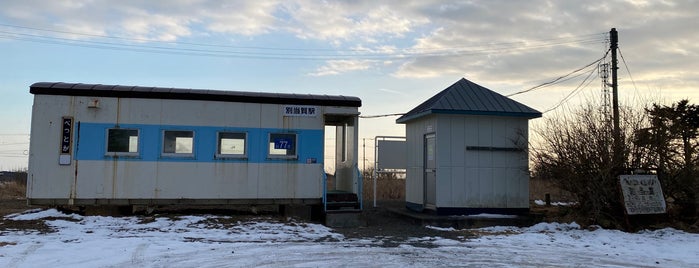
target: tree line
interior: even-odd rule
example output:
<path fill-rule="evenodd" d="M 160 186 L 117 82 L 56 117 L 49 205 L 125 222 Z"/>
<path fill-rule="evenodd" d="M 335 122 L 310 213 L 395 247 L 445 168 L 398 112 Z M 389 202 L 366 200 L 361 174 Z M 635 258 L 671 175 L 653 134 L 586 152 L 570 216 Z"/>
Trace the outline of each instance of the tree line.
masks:
<path fill-rule="evenodd" d="M 540 143 L 532 149 L 532 179 L 549 180 L 557 186 L 569 192 L 577 199 L 578 205 L 576 212 L 586 219 L 587 224 L 597 224 L 607 227 L 630 228 L 628 218 L 624 214 L 624 206 L 617 175 L 642 172 L 657 174 L 664 194 L 668 209 L 667 214 L 655 217 L 655 221 L 661 220 L 696 225 L 699 184 L 699 158 L 697 154 L 699 127 L 699 106 L 691 103 L 687 100 L 682 100 L 670 105 L 653 104 L 643 108 L 625 108 L 620 111 L 621 144 L 620 157 L 614 157 L 614 142 L 612 134 L 612 123 L 607 113 L 595 106 L 588 104 L 570 112 L 547 118 L 538 132 Z"/>

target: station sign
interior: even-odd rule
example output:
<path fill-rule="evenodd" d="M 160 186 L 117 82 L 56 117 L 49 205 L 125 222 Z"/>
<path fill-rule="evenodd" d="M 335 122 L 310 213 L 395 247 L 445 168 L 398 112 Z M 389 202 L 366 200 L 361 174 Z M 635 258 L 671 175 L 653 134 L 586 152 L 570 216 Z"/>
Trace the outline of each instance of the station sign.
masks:
<path fill-rule="evenodd" d="M 650 214 L 661 214 L 666 212 L 666 204 L 660 183 L 658 179 L 657 175 L 619 175 L 619 180 L 622 192 L 627 215 Z"/>
<path fill-rule="evenodd" d="M 67 116 L 62 117 L 61 126 L 60 146 L 59 165 L 70 165 L 72 160 L 71 158 L 72 146 L 73 122 L 73 117 Z"/>
<path fill-rule="evenodd" d="M 283 116 L 292 117 L 313 117 L 317 116 L 320 111 L 319 107 L 317 106 L 294 105 L 287 105 L 283 106 Z"/>

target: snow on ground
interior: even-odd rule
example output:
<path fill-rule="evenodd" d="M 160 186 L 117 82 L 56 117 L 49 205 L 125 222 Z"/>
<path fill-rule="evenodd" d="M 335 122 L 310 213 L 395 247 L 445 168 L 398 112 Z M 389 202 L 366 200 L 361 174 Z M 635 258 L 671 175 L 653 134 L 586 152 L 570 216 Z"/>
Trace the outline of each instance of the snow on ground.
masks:
<path fill-rule="evenodd" d="M 572 206 L 577 204 L 577 202 L 551 202 L 551 205 L 556 206 Z M 537 205 L 542 206 L 546 205 L 546 202 L 542 200 L 536 200 L 533 202 Z"/>
<path fill-rule="evenodd" d="M 383 247 L 378 239 L 348 239 L 328 228 L 321 225 L 293 221 L 281 222 L 268 218 L 239 221 L 223 216 L 141 217 L 110 217 L 69 215 L 51 210 L 36 210 L 7 216 L 6 220 L 25 221 L 42 219 L 57 232 L 48 233 L 20 230 L 3 230 L 0 234 L 0 267 L 270 267 L 321 267 L 340 266 L 363 267 L 422 267 L 443 266 L 495 267 L 699 267 L 699 235 L 668 229 L 630 233 L 604 229 L 588 230 L 582 229 L 576 224 L 541 223 L 528 228 L 506 227 L 494 227 L 470 230 L 479 234 L 478 238 L 457 241 L 438 237 L 416 237 L 397 247 Z M 427 227 L 446 232 L 459 232 L 450 228 Z"/>

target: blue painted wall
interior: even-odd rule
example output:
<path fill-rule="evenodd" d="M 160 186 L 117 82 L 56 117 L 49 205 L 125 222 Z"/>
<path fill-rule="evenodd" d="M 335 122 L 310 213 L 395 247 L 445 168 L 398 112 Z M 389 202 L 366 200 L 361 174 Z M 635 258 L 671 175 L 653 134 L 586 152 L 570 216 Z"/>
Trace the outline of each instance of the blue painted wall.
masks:
<path fill-rule="evenodd" d="M 291 162 L 306 163 L 310 159 L 315 159 L 316 163 L 323 163 L 324 130 L 304 129 L 241 128 L 206 126 L 158 125 L 134 124 L 119 124 L 119 128 L 139 129 L 138 156 L 132 157 L 119 156 L 119 161 L 157 161 L 180 162 L 245 162 L 258 163 Z M 78 129 L 75 135 L 74 151 L 76 160 L 108 160 L 113 161 L 115 157 L 106 154 L 107 129 L 116 128 L 115 124 L 79 122 Z M 184 157 L 162 156 L 162 134 L 163 130 L 183 130 L 194 131 L 194 157 Z M 247 158 L 243 159 L 237 158 L 215 158 L 217 143 L 217 133 L 222 131 L 237 132 L 247 132 Z M 297 133 L 297 142 L 296 147 L 298 159 L 270 159 L 267 155 L 269 146 L 268 141 L 269 133 Z"/>

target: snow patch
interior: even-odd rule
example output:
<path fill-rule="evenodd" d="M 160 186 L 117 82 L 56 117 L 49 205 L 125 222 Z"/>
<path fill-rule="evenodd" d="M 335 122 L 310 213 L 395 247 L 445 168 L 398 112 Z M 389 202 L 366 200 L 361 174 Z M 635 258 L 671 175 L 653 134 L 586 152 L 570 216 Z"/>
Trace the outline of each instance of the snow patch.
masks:
<path fill-rule="evenodd" d="M 554 206 L 573 206 L 577 204 L 577 202 L 551 202 L 551 205 Z M 536 200 L 533 202 L 537 205 L 542 206 L 546 205 L 546 202 L 542 200 Z"/>
<path fill-rule="evenodd" d="M 457 230 L 452 227 L 447 227 L 449 228 L 433 226 L 427 225 L 429 226 L 425 226 L 425 228 L 431 229 L 439 231 L 455 231 Z"/>
<path fill-rule="evenodd" d="M 43 209 L 33 209 L 20 213 L 11 214 L 4 217 L 7 219 L 16 220 L 23 220 L 21 221 L 30 220 L 35 220 L 52 217 L 55 218 L 68 218 L 76 220 L 80 220 L 84 217 L 76 214 L 66 214 L 59 211 L 55 209 L 41 210 Z"/>
<path fill-rule="evenodd" d="M 20 230 L 3 230 L 0 241 L 0 267 L 217 267 L 228 266 L 253 267 L 321 267 L 342 266 L 371 267 L 440 267 L 463 266 L 510 267 L 699 267 L 699 235 L 687 233 L 670 228 L 632 233 L 602 229 L 582 229 L 577 223 L 542 223 L 529 227 L 500 226 L 466 230 L 476 233 L 487 234 L 461 241 L 439 237 L 414 237 L 397 246 L 386 242 L 381 236 L 352 239 L 348 239 L 319 224 L 262 218 L 234 221 L 228 217 L 210 215 L 173 217 L 112 217 L 67 215 L 54 210 L 33 210 L 7 216 L 6 220 L 21 220 L 42 219 L 56 231 L 49 233 L 27 233 Z M 434 230 L 456 231 L 452 228 L 427 226 Z"/>
<path fill-rule="evenodd" d="M 512 215 L 494 214 L 483 213 L 481 214 L 469 215 L 469 217 L 480 218 L 485 218 L 504 219 L 508 219 L 517 218 L 517 215 Z"/>

